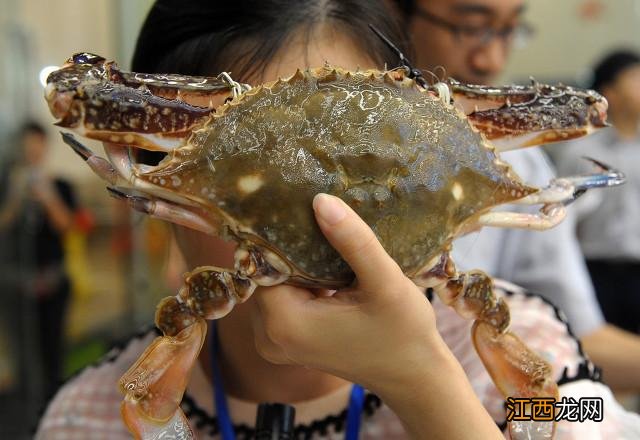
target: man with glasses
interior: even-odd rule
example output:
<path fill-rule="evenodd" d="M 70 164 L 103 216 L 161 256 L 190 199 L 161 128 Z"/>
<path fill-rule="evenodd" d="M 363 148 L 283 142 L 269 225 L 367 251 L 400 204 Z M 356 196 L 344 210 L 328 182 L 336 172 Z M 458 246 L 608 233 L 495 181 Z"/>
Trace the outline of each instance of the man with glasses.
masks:
<path fill-rule="evenodd" d="M 637 392 L 640 388 L 640 374 L 636 374 L 640 361 L 640 338 L 604 322 L 574 231 L 574 220 L 569 209 L 569 217 L 558 226 L 543 233 L 533 231 L 497 228 L 488 228 L 457 240 L 454 246 L 453 257 L 460 269 L 478 268 L 496 277 L 514 282 L 544 296 L 566 313 L 573 330 L 594 362 L 605 370 L 605 380 L 612 388 Z M 416 52 L 412 64 L 418 68 L 469 83 L 491 85 L 502 72 L 513 47 L 525 44 L 534 32 L 522 19 L 526 4 L 524 0 L 394 0 L 406 24 Z M 526 182 L 539 186 L 545 185 L 554 175 L 543 153 L 537 147 L 501 154 Z M 519 207 L 508 207 L 515 211 Z"/>
<path fill-rule="evenodd" d="M 439 68 L 444 68 L 446 74 L 463 82 L 479 84 L 491 84 L 504 69 L 511 47 L 525 44 L 533 34 L 533 29 L 521 20 L 525 7 L 523 0 L 474 0 L 464 1 L 442 0 L 399 0 L 409 24 L 409 31 L 416 49 L 415 65 L 419 68 L 429 70 L 438 74 Z"/>

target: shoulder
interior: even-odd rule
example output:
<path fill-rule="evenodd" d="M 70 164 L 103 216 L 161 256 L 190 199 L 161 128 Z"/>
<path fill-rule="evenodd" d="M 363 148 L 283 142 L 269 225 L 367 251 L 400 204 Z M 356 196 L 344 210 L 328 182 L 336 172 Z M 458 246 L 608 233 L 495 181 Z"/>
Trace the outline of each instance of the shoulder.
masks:
<path fill-rule="evenodd" d="M 154 329 L 149 329 L 131 338 L 105 355 L 97 364 L 84 369 L 62 386 L 55 396 L 50 402 L 39 424 L 35 439 L 64 438 L 86 438 L 90 432 L 93 438 L 129 439 L 130 435 L 121 422 L 120 413 L 120 405 L 122 397 L 117 388 L 118 379 L 135 361 L 157 334 Z"/>

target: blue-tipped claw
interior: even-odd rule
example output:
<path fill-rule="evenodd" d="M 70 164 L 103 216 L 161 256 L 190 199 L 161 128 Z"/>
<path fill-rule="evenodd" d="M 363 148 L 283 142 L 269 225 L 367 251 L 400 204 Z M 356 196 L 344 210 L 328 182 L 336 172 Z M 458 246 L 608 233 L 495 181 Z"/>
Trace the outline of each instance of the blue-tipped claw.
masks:
<path fill-rule="evenodd" d="M 565 177 L 564 179 L 569 180 L 575 187 L 573 198 L 564 202 L 565 206 L 573 202 L 587 191 L 593 188 L 600 188 L 617 186 L 625 183 L 626 179 L 625 175 L 621 171 L 617 170 L 606 164 L 590 157 L 584 157 L 582 158 L 593 163 L 600 172 L 588 175 Z"/>

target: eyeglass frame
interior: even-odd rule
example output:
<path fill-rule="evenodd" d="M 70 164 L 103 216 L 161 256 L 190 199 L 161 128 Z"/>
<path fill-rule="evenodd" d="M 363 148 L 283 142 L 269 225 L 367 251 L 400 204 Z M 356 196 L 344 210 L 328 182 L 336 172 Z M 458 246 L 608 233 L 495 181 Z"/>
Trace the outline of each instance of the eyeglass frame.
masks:
<path fill-rule="evenodd" d="M 471 49 L 480 49 L 490 44 L 493 39 L 498 38 L 505 44 L 509 43 L 509 39 L 515 40 L 518 35 L 522 39 L 520 45 L 524 45 L 535 33 L 535 29 L 530 23 L 520 21 L 517 26 L 509 26 L 499 30 L 491 27 L 480 27 L 466 26 L 453 23 L 436 15 L 417 5 L 414 7 L 414 13 L 419 17 L 447 30 L 460 42 L 466 32 L 467 37 L 476 38 L 480 37 L 478 43 Z"/>

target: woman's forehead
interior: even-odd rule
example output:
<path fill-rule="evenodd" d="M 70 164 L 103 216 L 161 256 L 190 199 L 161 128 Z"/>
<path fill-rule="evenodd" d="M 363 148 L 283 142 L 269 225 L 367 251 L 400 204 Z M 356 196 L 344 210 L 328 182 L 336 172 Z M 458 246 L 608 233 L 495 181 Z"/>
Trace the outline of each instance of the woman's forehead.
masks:
<path fill-rule="evenodd" d="M 332 30 L 316 31 L 307 36 L 302 33 L 298 33 L 282 46 L 278 53 L 266 66 L 260 82 L 266 82 L 289 76 L 299 69 L 322 66 L 326 63 L 349 70 L 381 68 L 383 66 L 377 66 L 362 49 L 360 49 L 353 39 L 344 33 Z"/>

